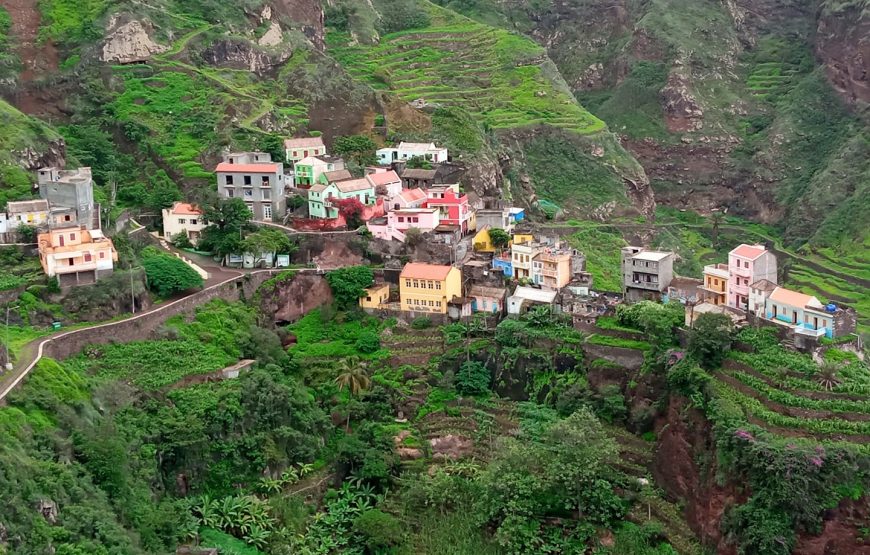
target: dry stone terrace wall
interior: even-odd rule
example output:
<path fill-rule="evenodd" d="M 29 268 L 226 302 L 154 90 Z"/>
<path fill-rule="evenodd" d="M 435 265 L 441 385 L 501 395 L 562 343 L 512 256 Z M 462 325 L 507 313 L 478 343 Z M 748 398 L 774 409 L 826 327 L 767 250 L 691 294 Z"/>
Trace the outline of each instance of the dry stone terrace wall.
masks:
<path fill-rule="evenodd" d="M 582 348 L 588 360 L 599 358 L 607 360 L 624 368 L 631 370 L 638 370 L 643 365 L 644 359 L 644 355 L 643 351 L 621 347 L 598 345 L 589 343 L 585 343 Z"/>
<path fill-rule="evenodd" d="M 260 285 L 278 273 L 274 270 L 266 270 L 241 276 L 208 288 L 149 312 L 121 321 L 73 331 L 48 341 L 43 347 L 43 356 L 60 360 L 77 354 L 89 344 L 104 344 L 112 342 L 129 342 L 146 338 L 169 318 L 181 314 L 192 314 L 196 308 L 218 298 L 228 301 L 251 298 Z"/>

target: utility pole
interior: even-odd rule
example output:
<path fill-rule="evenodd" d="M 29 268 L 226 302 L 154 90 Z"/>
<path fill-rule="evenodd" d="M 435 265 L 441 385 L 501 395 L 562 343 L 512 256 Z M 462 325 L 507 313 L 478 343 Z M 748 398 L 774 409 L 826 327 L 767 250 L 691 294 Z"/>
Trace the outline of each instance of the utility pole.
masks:
<path fill-rule="evenodd" d="M 9 323 L 9 317 L 10 311 L 12 307 L 7 304 L 6 309 L 6 326 L 5 349 L 6 357 L 5 368 L 7 371 L 11 371 L 13 367 L 11 360 L 10 332 Z"/>
<path fill-rule="evenodd" d="M 130 275 L 130 284 L 131 300 L 132 314 L 136 314 L 135 297 L 134 290 L 133 271 L 132 264 L 129 271 Z"/>

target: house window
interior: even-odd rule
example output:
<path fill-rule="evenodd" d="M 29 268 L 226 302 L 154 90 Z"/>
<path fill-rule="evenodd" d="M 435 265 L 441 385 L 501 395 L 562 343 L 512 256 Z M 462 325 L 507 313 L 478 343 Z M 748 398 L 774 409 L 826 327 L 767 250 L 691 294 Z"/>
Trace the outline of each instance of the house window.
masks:
<path fill-rule="evenodd" d="M 254 214 L 254 208 L 253 204 L 249 203 L 246 205 L 251 214 Z"/>
<path fill-rule="evenodd" d="M 264 187 L 269 187 L 270 185 L 270 180 L 268 176 L 263 176 L 261 180 L 261 186 Z"/>
<path fill-rule="evenodd" d="M 69 215 L 65 215 L 64 217 L 64 221 L 71 221 L 71 216 Z"/>
<path fill-rule="evenodd" d="M 68 264 L 69 266 L 73 266 L 74 264 L 74 259 L 70 258 L 69 260 L 68 258 Z"/>
<path fill-rule="evenodd" d="M 367 302 L 371 302 L 372 298 L 371 300 L 371 296 L 367 296 L 366 299 Z"/>
<path fill-rule="evenodd" d="M 71 233 L 70 236 L 70 240 L 73 241 L 75 240 L 76 236 L 74 233 Z"/>
<path fill-rule="evenodd" d="M 415 223 L 419 222 L 419 218 L 417 217 L 412 217 L 411 220 L 412 223 Z"/>
<path fill-rule="evenodd" d="M 747 268 L 749 268 L 749 262 L 747 261 L 744 262 L 744 267 Z"/>
<path fill-rule="evenodd" d="M 226 185 L 233 185 L 233 176 L 229 175 L 228 174 L 225 178 L 225 181 Z"/>
<path fill-rule="evenodd" d="M 100 259 L 104 259 L 105 257 L 105 252 L 100 252 L 99 255 Z"/>
<path fill-rule="evenodd" d="M 441 283 L 439 282 L 435 282 L 435 288 L 436 290 L 440 290 L 441 288 Z"/>
<path fill-rule="evenodd" d="M 303 157 L 308 157 L 309 153 L 309 151 L 307 150 L 302 151 L 304 152 Z"/>
<path fill-rule="evenodd" d="M 253 198 L 253 195 L 252 190 L 244 190 L 243 194 L 244 198 L 249 199 Z"/>
<path fill-rule="evenodd" d="M 181 225 L 187 224 L 186 223 L 186 219 L 182 218 L 179 218 L 178 220 L 178 224 Z"/>
<path fill-rule="evenodd" d="M 405 220 L 404 217 L 399 217 L 398 220 L 400 223 L 404 223 Z"/>
<path fill-rule="evenodd" d="M 410 279 L 406 279 L 405 281 L 406 287 L 411 287 L 411 281 Z"/>
<path fill-rule="evenodd" d="M 243 177 L 244 183 L 244 185 L 250 185 L 252 184 L 252 180 L 251 176 L 247 175 Z"/>
<path fill-rule="evenodd" d="M 86 252 L 84 255 L 84 261 L 87 262 L 91 262 L 92 260 L 92 256 L 90 252 Z"/>
<path fill-rule="evenodd" d="M 432 281 L 428 281 L 427 283 L 428 289 L 434 289 L 434 283 Z"/>
<path fill-rule="evenodd" d="M 435 306 L 434 305 L 434 301 L 430 300 L 429 299 L 428 304 L 431 307 Z"/>
<path fill-rule="evenodd" d="M 436 301 L 436 305 L 439 309 L 440 308 L 442 304 L 441 301 Z"/>
<path fill-rule="evenodd" d="M 197 225 L 197 219 L 191 219 L 190 222 L 191 225 Z"/>
<path fill-rule="evenodd" d="M 264 219 L 269 220 L 272 218 L 272 209 L 271 205 L 267 204 L 263 204 L 263 215 Z"/>
<path fill-rule="evenodd" d="M 263 200 L 270 200 L 271 196 L 271 191 L 270 189 L 266 189 L 262 191 L 262 196 Z"/>

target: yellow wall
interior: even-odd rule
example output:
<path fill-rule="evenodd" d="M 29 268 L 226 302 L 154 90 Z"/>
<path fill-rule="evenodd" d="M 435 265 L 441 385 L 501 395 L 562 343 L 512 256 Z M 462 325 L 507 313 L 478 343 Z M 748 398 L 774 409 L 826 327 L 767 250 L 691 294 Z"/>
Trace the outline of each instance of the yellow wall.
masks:
<path fill-rule="evenodd" d="M 445 314 L 447 310 L 447 303 L 454 297 L 461 297 L 461 270 L 452 267 L 445 280 L 415 280 L 411 278 L 400 278 L 401 311 L 426 312 Z M 411 285 L 406 284 L 410 279 Z"/>
<path fill-rule="evenodd" d="M 520 244 L 530 242 L 534 240 L 533 234 L 525 234 L 517 233 L 512 236 L 512 244 Z"/>
<path fill-rule="evenodd" d="M 389 286 L 385 284 L 366 289 L 366 295 L 360 298 L 359 303 L 361 308 L 369 308 L 376 309 L 389 301 Z"/>
<path fill-rule="evenodd" d="M 495 252 L 495 248 L 492 244 L 489 232 L 489 227 L 484 227 L 486 228 L 479 230 L 472 240 L 472 246 L 476 252 Z"/>
<path fill-rule="evenodd" d="M 705 275 L 705 287 L 710 290 L 714 290 L 718 292 L 725 293 L 727 284 L 726 280 L 722 278 L 717 276 L 713 276 Z M 719 280 L 717 285 L 716 280 Z"/>

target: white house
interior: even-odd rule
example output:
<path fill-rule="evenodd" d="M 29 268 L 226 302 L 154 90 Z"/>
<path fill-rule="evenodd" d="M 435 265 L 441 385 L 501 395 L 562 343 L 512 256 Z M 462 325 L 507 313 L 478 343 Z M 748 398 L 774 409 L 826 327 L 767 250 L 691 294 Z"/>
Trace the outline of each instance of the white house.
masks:
<path fill-rule="evenodd" d="M 42 226 L 49 223 L 49 205 L 47 200 L 42 199 L 38 200 L 18 201 L 12 201 L 7 203 L 5 224 L 0 224 L 0 232 L 10 232 L 15 230 L 19 225 Z"/>
<path fill-rule="evenodd" d="M 530 287 L 518 286 L 513 293 L 508 299 L 508 315 L 518 315 L 523 313 L 524 307 L 528 307 L 536 305 L 548 305 L 552 306 L 558 293 L 557 291 L 551 290 L 543 290 Z"/>
<path fill-rule="evenodd" d="M 387 165 L 397 161 L 404 161 L 416 157 L 422 158 L 434 163 L 446 162 L 448 158 L 448 150 L 445 148 L 438 147 L 433 143 L 413 143 L 401 142 L 398 147 L 390 147 L 379 149 L 377 152 L 378 163 L 382 165 Z"/>
<path fill-rule="evenodd" d="M 303 138 L 286 139 L 284 142 L 285 156 L 288 163 L 292 165 L 310 156 L 315 157 L 326 155 L 327 151 L 326 147 L 321 137 L 307 137 Z"/>
<path fill-rule="evenodd" d="M 172 207 L 163 209 L 162 211 L 163 221 L 163 232 L 165 240 L 171 240 L 179 234 L 186 235 L 192 244 L 196 244 L 200 238 L 202 230 L 208 225 L 203 216 L 202 210 L 192 204 L 180 202 L 175 202 Z"/>

